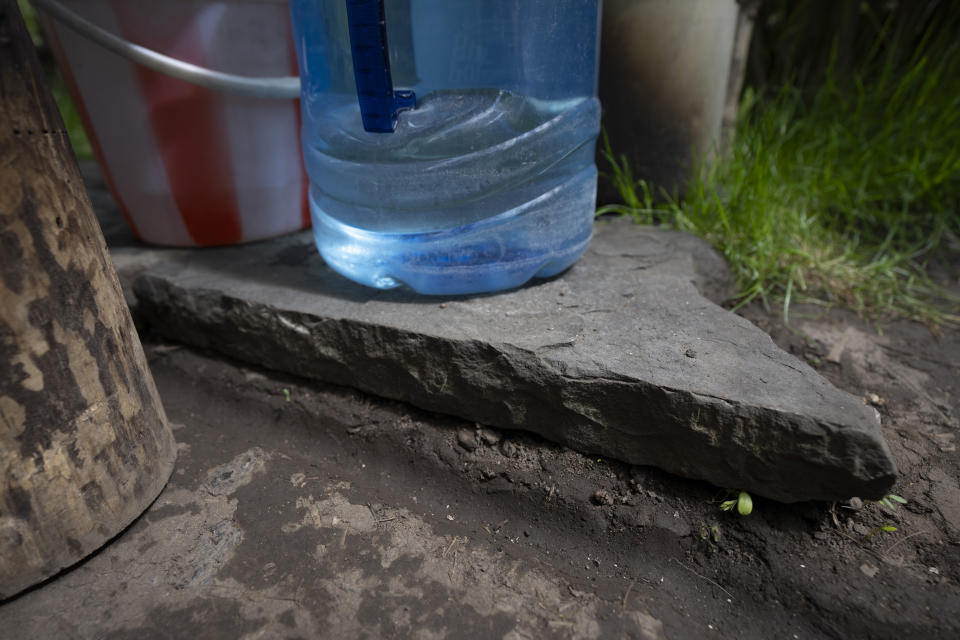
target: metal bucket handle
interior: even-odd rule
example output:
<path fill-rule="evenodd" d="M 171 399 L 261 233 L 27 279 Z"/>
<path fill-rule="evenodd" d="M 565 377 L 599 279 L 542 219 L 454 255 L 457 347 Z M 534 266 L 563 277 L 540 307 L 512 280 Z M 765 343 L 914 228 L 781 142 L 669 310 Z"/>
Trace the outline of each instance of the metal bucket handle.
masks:
<path fill-rule="evenodd" d="M 298 77 L 250 77 L 220 72 L 179 60 L 122 39 L 83 18 L 65 7 L 56 0 L 33 0 L 33 4 L 64 25 L 103 47 L 140 65 L 204 88 L 257 98 L 291 99 L 300 97 L 300 81 Z"/>

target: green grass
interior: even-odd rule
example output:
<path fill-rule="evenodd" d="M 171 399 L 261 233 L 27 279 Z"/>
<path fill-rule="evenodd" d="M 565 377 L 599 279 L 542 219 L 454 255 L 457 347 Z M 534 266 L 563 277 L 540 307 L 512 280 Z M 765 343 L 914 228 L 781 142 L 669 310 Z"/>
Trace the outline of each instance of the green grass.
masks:
<path fill-rule="evenodd" d="M 735 142 L 726 157 L 698 168 L 683 199 L 673 197 L 632 176 L 624 156 L 617 156 L 604 138 L 608 174 L 625 203 L 602 208 L 599 213 L 617 211 L 632 214 L 639 222 L 664 224 L 702 236 L 719 249 L 731 263 L 740 289 L 740 305 L 759 298 L 766 304 L 782 304 L 785 316 L 794 300 L 845 305 L 869 316 L 896 315 L 935 324 L 960 324 L 957 298 L 951 298 L 927 276 L 926 263 L 947 240 L 956 244 L 960 229 L 960 42 L 955 37 L 960 19 L 928 30 L 906 50 L 906 36 L 882 24 L 877 43 L 851 72 L 836 73 L 833 64 L 826 68 L 823 82 L 811 91 L 788 85 L 761 95 L 749 89 L 744 94 Z"/>
<path fill-rule="evenodd" d="M 92 147 L 84 129 L 80 116 L 72 100 L 61 75 L 57 73 L 50 78 L 50 88 L 64 122 L 75 155 L 80 159 L 93 159 Z"/>
<path fill-rule="evenodd" d="M 35 10 L 26 0 L 18 0 L 18 5 L 34 44 L 37 48 L 47 73 L 47 78 L 51 92 L 56 102 L 70 139 L 75 154 L 82 159 L 88 159 L 93 157 L 92 147 L 85 132 L 78 112 L 70 96 L 61 73 L 53 65 L 42 28 Z"/>

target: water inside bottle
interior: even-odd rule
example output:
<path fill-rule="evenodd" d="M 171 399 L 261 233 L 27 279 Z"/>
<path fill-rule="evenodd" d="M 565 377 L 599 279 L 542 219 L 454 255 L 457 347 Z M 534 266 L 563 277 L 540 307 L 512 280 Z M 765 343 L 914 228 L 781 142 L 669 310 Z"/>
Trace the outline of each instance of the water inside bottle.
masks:
<path fill-rule="evenodd" d="M 316 96 L 304 112 L 325 115 L 305 122 L 305 159 L 311 179 L 311 205 L 319 250 L 332 268 L 353 279 L 382 289 L 406 284 L 423 293 L 451 293 L 516 286 L 535 275 L 550 275 L 572 264 L 589 242 L 595 191 L 594 142 L 599 129 L 600 107 L 595 97 L 547 101 L 494 89 L 436 91 L 420 98 L 415 110 L 402 113 L 394 134 L 364 132 L 355 96 L 332 94 Z"/>

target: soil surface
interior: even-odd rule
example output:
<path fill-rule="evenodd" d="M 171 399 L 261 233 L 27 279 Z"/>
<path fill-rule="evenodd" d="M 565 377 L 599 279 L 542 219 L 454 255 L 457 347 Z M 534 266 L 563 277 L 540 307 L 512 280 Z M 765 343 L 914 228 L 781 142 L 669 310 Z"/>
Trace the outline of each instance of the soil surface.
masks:
<path fill-rule="evenodd" d="M 890 509 L 878 502 L 784 504 L 755 498 L 752 516 L 720 511 L 724 490 L 657 471 L 583 455 L 524 434 L 500 432 L 339 387 L 299 380 L 175 345 L 146 342 L 147 352 L 181 450 L 172 481 L 147 513 L 103 550 L 66 573 L 0 606 L 0 636 L 7 638 L 316 638 L 893 638 L 960 638 L 960 463 L 956 454 L 960 390 L 960 332 L 904 322 L 870 325 L 848 312 L 793 308 L 789 326 L 755 307 L 742 313 L 772 334 L 776 342 L 878 410 L 901 475 L 893 492 L 907 501 Z"/>

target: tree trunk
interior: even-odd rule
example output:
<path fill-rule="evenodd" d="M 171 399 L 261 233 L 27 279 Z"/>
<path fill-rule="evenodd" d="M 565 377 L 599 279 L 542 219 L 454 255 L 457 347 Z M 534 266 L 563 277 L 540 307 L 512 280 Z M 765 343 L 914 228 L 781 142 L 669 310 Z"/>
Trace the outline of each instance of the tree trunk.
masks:
<path fill-rule="evenodd" d="M 110 539 L 141 514 L 166 484 L 175 461 L 175 444 L 68 141 L 67 133 L 43 78 L 42 71 L 14 0 L 0 0 L 0 599 L 6 598 L 78 561 Z"/>

